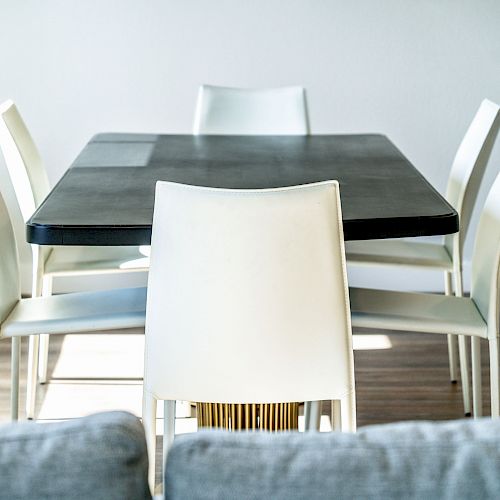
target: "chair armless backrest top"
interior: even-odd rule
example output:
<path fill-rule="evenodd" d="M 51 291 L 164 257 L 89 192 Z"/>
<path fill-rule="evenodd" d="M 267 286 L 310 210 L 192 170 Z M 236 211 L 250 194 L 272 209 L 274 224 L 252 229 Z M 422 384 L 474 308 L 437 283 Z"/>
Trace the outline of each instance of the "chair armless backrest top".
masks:
<path fill-rule="evenodd" d="M 18 257 L 14 234 L 8 212 L 3 198 L 0 193 L 0 326 L 20 299 L 20 281 Z"/>
<path fill-rule="evenodd" d="M 5 158 L 6 163 L 24 219 L 27 220 L 49 193 L 50 187 L 46 171 L 36 146 L 14 103 L 10 100 L 0 105 L 0 147 Z"/>
<path fill-rule="evenodd" d="M 453 162 L 448 182 L 446 197 L 448 201 L 458 212 L 460 223 L 460 231 L 458 235 L 446 235 L 445 244 L 451 255 L 457 255 L 461 258 L 463 246 L 474 206 L 483 176 L 500 127 L 500 107 L 493 102 L 485 99 L 481 104 L 468 129 L 458 149 Z"/>
<path fill-rule="evenodd" d="M 309 135 L 309 122 L 305 90 L 300 86 L 260 89 L 244 89 L 202 85 L 199 90 L 194 125 L 194 134 L 273 135 Z"/>
<path fill-rule="evenodd" d="M 353 390 L 353 377 L 351 333 L 339 190 L 336 180 L 307 185 L 266 190 L 239 190 L 204 188 L 165 182 L 157 182 L 154 212 L 146 320 L 145 389 L 158 399 L 235 403 L 289 402 L 341 398 Z"/>
<path fill-rule="evenodd" d="M 483 317 L 488 323 L 488 334 L 490 338 L 498 334 L 499 294 L 500 244 L 500 174 L 498 174 L 489 192 L 480 218 L 473 251 L 471 281 L 471 296 Z"/>

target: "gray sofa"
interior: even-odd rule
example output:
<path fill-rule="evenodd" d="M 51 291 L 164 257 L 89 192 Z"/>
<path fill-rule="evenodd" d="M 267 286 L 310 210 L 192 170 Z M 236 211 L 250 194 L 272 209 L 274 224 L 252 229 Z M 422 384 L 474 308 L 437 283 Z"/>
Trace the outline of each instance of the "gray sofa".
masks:
<path fill-rule="evenodd" d="M 478 421 L 464 420 L 442 423 L 404 423 L 362 428 L 354 435 L 336 433 L 302 434 L 227 433 L 220 431 L 206 431 L 177 437 L 169 455 L 165 475 L 166 500 L 207 499 L 414 499 L 500 499 L 500 422 L 486 419 Z M 147 453 L 142 425 L 136 417 L 123 412 L 112 412 L 61 423 L 49 424 L 24 423 L 0 426 L 0 499 L 80 499 L 133 500 L 151 499 L 147 484 Z"/>
<path fill-rule="evenodd" d="M 147 471 L 148 463 L 144 433 L 141 422 L 135 417 L 125 412 L 110 412 L 65 422 L 41 424 L 32 422 L 0 425 L 0 500 L 43 500 L 47 499 L 62 500 L 128 500 L 151 499 L 147 481 Z"/>
<path fill-rule="evenodd" d="M 404 423 L 360 428 L 357 434 L 326 433 L 322 434 L 275 434 L 207 432 L 179 436 L 175 441 L 168 458 L 165 482 L 166 500 L 195 499 L 271 499 L 275 500 L 322 499 L 469 499 L 500 499 L 500 421 L 485 419 L 480 421 L 462 420 L 444 423 Z"/>

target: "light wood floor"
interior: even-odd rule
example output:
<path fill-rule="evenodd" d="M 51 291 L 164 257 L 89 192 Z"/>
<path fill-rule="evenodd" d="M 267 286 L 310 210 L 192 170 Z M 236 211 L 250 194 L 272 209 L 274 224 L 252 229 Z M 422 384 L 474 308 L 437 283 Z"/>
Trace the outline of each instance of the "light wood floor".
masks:
<path fill-rule="evenodd" d="M 460 384 L 449 384 L 446 341 L 444 336 L 379 332 L 373 333 L 355 331 L 355 365 L 357 400 L 357 418 L 359 426 L 404 420 L 439 420 L 463 418 L 463 413 Z M 51 382 L 39 387 L 37 402 L 37 415 L 40 422 L 72 418 L 103 410 L 126 409 L 140 416 L 143 336 L 138 331 L 132 334 L 121 332 L 109 335 L 54 336 L 51 342 L 49 366 Z M 10 341 L 1 341 L 0 346 L 0 422 L 8 421 L 9 409 Z M 483 369 L 484 413 L 489 414 L 489 380 L 487 368 L 487 346 L 483 345 Z M 193 429 L 193 419 L 184 419 L 191 424 L 179 425 L 181 432 Z M 25 375 L 26 347 L 27 342 L 23 340 L 23 375 Z M 21 397 L 24 404 L 24 376 Z M 158 421 L 161 425 L 161 414 Z"/>

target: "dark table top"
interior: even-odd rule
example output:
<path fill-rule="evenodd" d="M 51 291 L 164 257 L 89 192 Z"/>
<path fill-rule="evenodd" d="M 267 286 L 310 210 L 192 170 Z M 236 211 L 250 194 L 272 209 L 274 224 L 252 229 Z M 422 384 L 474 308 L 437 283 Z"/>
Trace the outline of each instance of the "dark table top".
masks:
<path fill-rule="evenodd" d="M 208 136 L 129 134 L 99 134 L 92 139 L 27 223 L 27 239 L 30 243 L 61 245 L 137 245 L 150 243 L 155 184 L 158 179 L 197 185 L 227 188 L 265 188 L 295 185 L 333 179 L 340 182 L 345 240 L 371 239 L 455 233 L 458 229 L 458 214 L 413 166 L 388 138 L 382 135 L 247 136 Z"/>

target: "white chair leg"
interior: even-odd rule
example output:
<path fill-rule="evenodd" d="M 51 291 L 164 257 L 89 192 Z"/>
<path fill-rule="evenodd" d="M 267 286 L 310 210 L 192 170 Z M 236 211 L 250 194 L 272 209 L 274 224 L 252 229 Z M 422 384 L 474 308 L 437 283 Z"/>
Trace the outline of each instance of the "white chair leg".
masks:
<path fill-rule="evenodd" d="M 458 352 L 457 339 L 456 335 L 449 334 L 447 335 L 448 345 L 449 366 L 450 374 L 450 380 L 453 384 L 457 383 L 458 376 L 457 367 L 457 356 Z M 444 275 L 445 291 L 445 295 L 452 295 L 452 274 L 449 272 L 445 272 Z"/>
<path fill-rule="evenodd" d="M 45 384 L 47 381 L 48 361 L 49 345 L 49 340 L 50 336 L 47 334 L 40 335 L 39 348 L 39 352 L 38 375 L 40 384 Z"/>
<path fill-rule="evenodd" d="M 474 418 L 482 417 L 482 384 L 481 361 L 481 350 L 480 338 L 476 337 L 471 337 L 471 351 L 472 373 L 473 399 L 473 406 Z"/>
<path fill-rule="evenodd" d="M 468 356 L 466 340 L 465 336 L 459 336 L 458 341 L 459 348 L 460 366 L 463 398 L 464 412 L 466 416 L 471 416 L 471 411 L 469 381 L 468 360 Z M 455 295 L 459 297 L 463 297 L 463 286 L 461 269 L 454 269 L 455 291 Z"/>
<path fill-rule="evenodd" d="M 13 337 L 11 340 L 11 421 L 18 421 L 19 411 L 19 385 L 20 363 L 20 355 L 21 341 L 20 337 Z"/>
<path fill-rule="evenodd" d="M 458 344 L 457 340 L 457 336 L 452 334 L 447 334 L 448 346 L 449 365 L 450 377 L 450 381 L 452 384 L 456 384 L 458 379 L 457 362 Z"/>
<path fill-rule="evenodd" d="M 39 354 L 39 335 L 33 335 L 29 337 L 28 364 L 27 386 L 26 401 L 26 415 L 27 419 L 34 419 L 35 415 L 36 394 L 37 382 L 37 374 Z"/>
<path fill-rule="evenodd" d="M 462 386 L 463 402 L 464 408 L 464 412 L 466 416 L 471 416 L 470 391 L 470 385 L 468 365 L 468 353 L 467 346 L 466 337 L 461 335 L 462 336 L 458 336 L 459 353 L 460 359 L 460 367 Z"/>
<path fill-rule="evenodd" d="M 356 406 L 355 393 L 353 390 L 351 393 L 345 396 L 340 400 L 341 418 L 341 432 L 356 432 L 357 425 L 356 422 Z"/>
<path fill-rule="evenodd" d="M 42 384 L 46 383 L 47 379 L 48 364 L 49 344 L 49 340 L 50 336 L 45 334 L 40 336 L 39 359 L 38 372 L 39 382 Z M 42 296 L 45 297 L 52 295 L 52 291 L 53 279 L 51 275 L 43 275 L 42 290 Z"/>
<path fill-rule="evenodd" d="M 156 425 L 157 401 L 153 396 L 148 393 L 144 392 L 143 397 L 142 420 L 145 432 L 148 454 L 149 465 L 148 476 L 148 480 L 152 495 L 154 495 L 155 477 L 155 463 L 156 441 Z"/>
<path fill-rule="evenodd" d="M 331 421 L 332 425 L 332 430 L 335 431 L 340 431 L 341 429 L 341 407 L 340 400 L 332 400 L 331 403 L 331 413 L 332 417 Z"/>
<path fill-rule="evenodd" d="M 165 469 L 167 456 L 171 446 L 174 440 L 175 432 L 176 400 L 165 400 L 164 403 L 164 424 L 163 447 L 163 468 L 162 470 L 164 474 Z"/>
<path fill-rule="evenodd" d="M 500 415 L 500 407 L 499 384 L 499 363 L 498 342 L 498 338 L 489 339 L 490 368 L 490 377 L 491 399 L 491 416 L 494 418 L 498 418 Z"/>
<path fill-rule="evenodd" d="M 304 427 L 305 431 L 319 431 L 320 426 L 321 412 L 321 401 L 307 401 L 304 405 Z"/>

